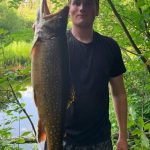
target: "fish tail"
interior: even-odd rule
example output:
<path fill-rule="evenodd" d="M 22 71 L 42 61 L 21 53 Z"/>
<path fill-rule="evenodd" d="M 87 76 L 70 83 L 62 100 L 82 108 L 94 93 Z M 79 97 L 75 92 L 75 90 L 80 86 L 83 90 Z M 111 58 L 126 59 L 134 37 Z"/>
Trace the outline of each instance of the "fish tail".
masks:
<path fill-rule="evenodd" d="M 38 123 L 38 141 L 39 143 L 46 140 L 46 135 L 43 124 L 41 120 L 39 120 Z"/>

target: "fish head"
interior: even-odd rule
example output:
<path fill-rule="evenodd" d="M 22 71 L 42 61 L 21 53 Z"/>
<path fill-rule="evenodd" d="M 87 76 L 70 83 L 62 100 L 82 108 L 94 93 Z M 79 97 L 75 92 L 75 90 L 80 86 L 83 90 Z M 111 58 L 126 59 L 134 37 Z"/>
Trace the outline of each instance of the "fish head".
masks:
<path fill-rule="evenodd" d="M 54 36 L 58 36 L 59 35 L 60 37 L 61 33 L 63 36 L 66 32 L 68 17 L 69 7 L 67 6 L 66 5 L 63 9 L 58 12 L 57 13 L 48 15 L 43 17 L 43 21 L 44 19 L 42 26 L 42 30 L 45 34 L 45 36 L 49 37 L 50 35 L 50 37 Z"/>

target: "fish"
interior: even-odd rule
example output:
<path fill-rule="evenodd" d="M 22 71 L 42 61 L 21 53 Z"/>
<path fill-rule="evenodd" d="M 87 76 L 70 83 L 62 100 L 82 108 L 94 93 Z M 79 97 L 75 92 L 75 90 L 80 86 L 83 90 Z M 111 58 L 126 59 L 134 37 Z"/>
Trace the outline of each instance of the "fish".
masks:
<path fill-rule="evenodd" d="M 66 32 L 68 19 L 69 6 L 66 6 L 58 12 L 54 14 L 51 14 L 47 6 L 46 0 L 42 0 L 42 1 L 38 10 L 37 17 L 34 27 L 35 33 L 33 41 L 33 45 L 31 51 L 31 80 L 33 88 L 34 98 L 35 104 L 37 108 L 39 118 L 38 125 L 38 142 L 45 140 L 47 140 L 47 150 L 63 150 L 63 138 L 65 131 L 65 126 L 64 128 L 65 120 L 65 116 L 68 102 L 70 94 L 70 87 L 69 64 L 69 60 L 67 42 Z"/>

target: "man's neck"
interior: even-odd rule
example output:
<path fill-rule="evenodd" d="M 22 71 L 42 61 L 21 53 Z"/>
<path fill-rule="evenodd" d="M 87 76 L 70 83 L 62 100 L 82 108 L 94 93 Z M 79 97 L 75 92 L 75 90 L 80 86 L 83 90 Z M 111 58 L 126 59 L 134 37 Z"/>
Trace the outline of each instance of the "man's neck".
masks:
<path fill-rule="evenodd" d="M 91 27 L 87 28 L 85 28 L 77 27 L 73 26 L 71 31 L 74 37 L 78 40 L 84 43 L 90 43 L 93 39 L 93 29 Z"/>

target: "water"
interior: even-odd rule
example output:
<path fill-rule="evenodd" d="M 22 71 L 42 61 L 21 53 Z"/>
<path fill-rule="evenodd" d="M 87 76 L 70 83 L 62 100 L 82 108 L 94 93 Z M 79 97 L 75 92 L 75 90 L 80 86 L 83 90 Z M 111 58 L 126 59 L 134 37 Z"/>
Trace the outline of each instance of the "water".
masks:
<path fill-rule="evenodd" d="M 34 102 L 33 97 L 32 87 L 27 87 L 27 90 L 23 92 L 22 93 L 22 98 L 20 100 L 21 103 L 25 103 L 26 104 L 25 109 L 29 115 L 32 115 L 31 119 L 36 129 L 37 132 L 37 128 L 38 118 L 37 109 Z M 32 128 L 28 119 L 22 119 L 24 120 L 20 120 L 20 124 L 19 121 L 17 122 L 12 123 L 12 127 L 15 129 L 12 129 L 13 138 L 14 137 L 19 137 L 19 134 L 21 134 L 26 131 L 30 131 L 33 132 Z M 24 148 L 24 150 L 30 150 L 34 149 L 35 150 L 35 148 L 34 148 L 36 144 L 20 144 L 19 146 L 20 148 Z M 0 114 L 0 124 L 4 122 L 3 118 L 7 118 L 9 117 L 5 115 L 7 114 L 1 113 Z M 44 142 L 40 144 L 38 144 L 38 150 L 43 150 L 44 144 Z M 15 115 L 19 117 L 19 114 L 18 113 L 14 113 Z M 20 116 L 25 116 L 25 114 L 23 113 L 21 113 Z M 19 130 L 20 128 L 20 132 Z"/>

